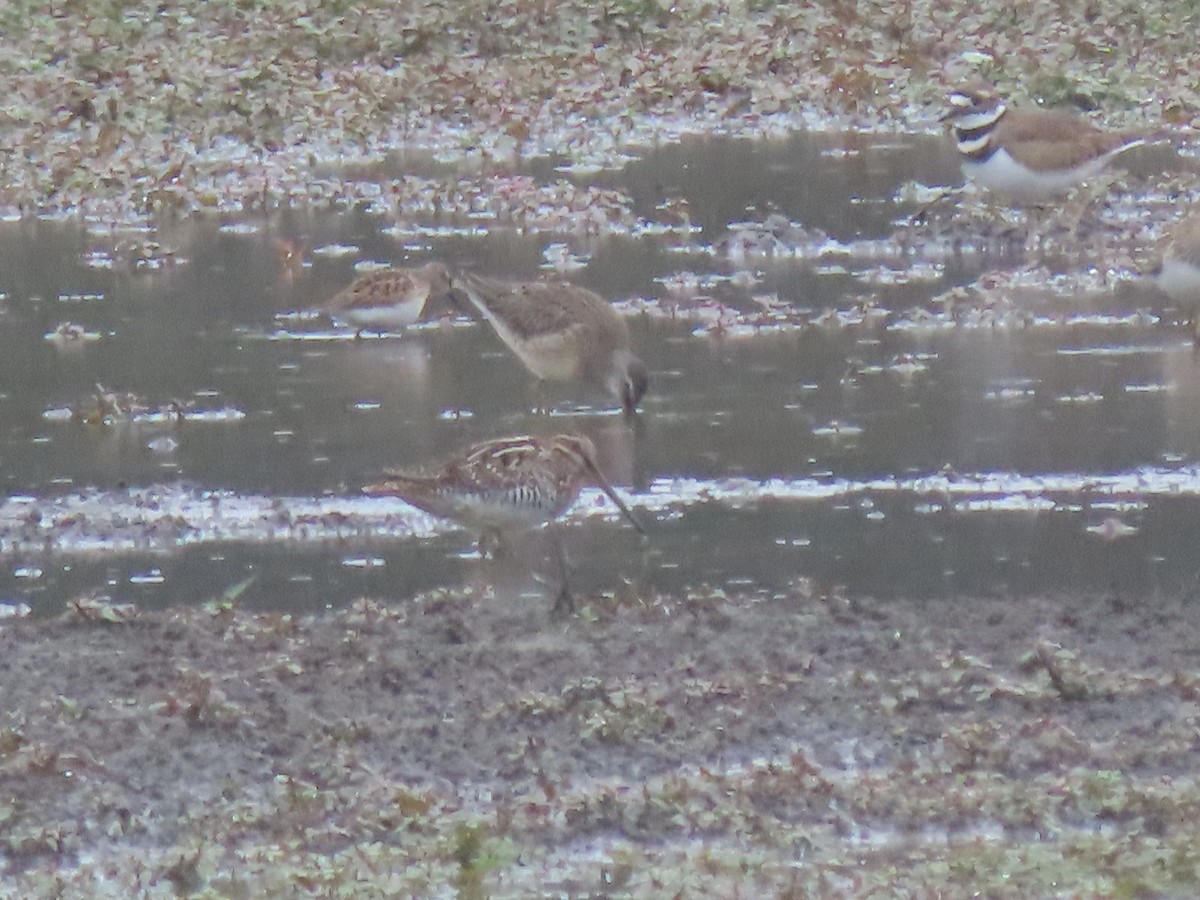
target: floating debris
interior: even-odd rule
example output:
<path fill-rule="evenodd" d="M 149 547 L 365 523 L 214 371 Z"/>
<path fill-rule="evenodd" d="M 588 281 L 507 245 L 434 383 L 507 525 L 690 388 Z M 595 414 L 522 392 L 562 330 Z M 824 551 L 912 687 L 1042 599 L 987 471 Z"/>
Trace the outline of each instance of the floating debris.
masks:
<path fill-rule="evenodd" d="M 131 603 L 118 603 L 106 596 L 84 596 L 69 600 L 67 604 L 67 617 L 87 622 L 99 622 L 113 624 L 121 624 L 134 620 L 140 613 L 138 607 Z"/>
<path fill-rule="evenodd" d="M 1123 385 L 1123 392 L 1133 394 L 1154 394 L 1171 393 L 1176 389 L 1174 385 L 1160 382 L 1152 382 L 1148 383 L 1130 384 Z"/>
<path fill-rule="evenodd" d="M 44 335 L 44 339 L 54 345 L 57 349 L 64 350 L 75 349 L 100 340 L 102 336 L 100 332 L 89 331 L 83 326 L 75 323 L 63 322 Z"/>
<path fill-rule="evenodd" d="M 1029 386 L 1003 386 L 986 391 L 983 396 L 985 400 L 1004 403 L 1015 403 L 1032 400 L 1037 396 L 1036 388 Z"/>
<path fill-rule="evenodd" d="M 816 437 L 828 438 L 836 441 L 847 440 L 861 436 L 865 430 L 860 426 L 838 420 L 831 420 L 827 424 L 813 427 L 811 433 Z"/>
<path fill-rule="evenodd" d="M 179 442 L 174 438 L 169 435 L 164 435 L 148 441 L 147 446 L 152 452 L 163 455 L 168 455 L 177 451 L 179 447 Z"/>
<path fill-rule="evenodd" d="M 1132 536 L 1138 533 L 1138 528 L 1126 524 L 1117 517 L 1108 517 L 1098 524 L 1087 526 L 1086 531 L 1104 541 L 1113 541 Z"/>
<path fill-rule="evenodd" d="M 32 608 L 29 604 L 19 601 L 0 601 L 0 620 L 15 619 L 20 619 L 28 617 L 32 613 Z"/>
<path fill-rule="evenodd" d="M 86 267 L 95 269 L 110 270 L 115 268 L 116 261 L 113 255 L 107 251 L 99 250 L 93 250 L 84 254 L 82 261 Z"/>
<path fill-rule="evenodd" d="M 74 419 L 88 425 L 110 425 L 131 420 L 136 414 L 149 412 L 149 408 L 142 399 L 133 393 L 110 391 L 97 382 L 94 392 L 72 410 Z"/>
<path fill-rule="evenodd" d="M 341 565 L 346 568 L 367 569 L 383 568 L 386 564 L 385 560 L 379 557 L 349 557 L 341 561 Z"/>
<path fill-rule="evenodd" d="M 427 538 L 453 527 L 391 498 L 262 496 L 163 485 L 110 492 L 93 490 L 63 494 L 50 499 L 16 495 L 0 502 L 0 554 L 41 553 L 109 553 L 175 549 L 208 543 L 344 541 L 349 538 Z M 645 492 L 631 496 L 631 506 L 665 520 L 694 505 L 714 504 L 740 508 L 763 502 L 828 502 L 860 509 L 877 519 L 879 497 L 907 498 L 913 511 L 926 514 L 1043 513 L 1084 515 L 1093 508 L 1143 512 L 1154 498 L 1200 497 L 1200 465 L 1165 468 L 1148 467 L 1116 474 L 1047 473 L 1029 476 L 1005 472 L 961 473 L 945 472 L 855 480 L 833 476 L 792 479 L 725 478 L 711 481 L 681 477 L 654 479 Z M 566 521 L 575 521 L 607 515 L 598 491 L 586 489 Z M 831 423 L 832 435 L 855 427 Z M 1112 524 L 1102 528 L 1124 533 Z"/>
<path fill-rule="evenodd" d="M 1098 392 L 1089 391 L 1073 394 L 1061 395 L 1055 398 L 1056 402 L 1064 404 L 1092 404 L 1104 401 L 1104 395 Z"/>
<path fill-rule="evenodd" d="M 330 244 L 314 248 L 311 252 L 313 255 L 334 258 L 351 255 L 358 253 L 360 248 L 354 245 Z"/>
<path fill-rule="evenodd" d="M 229 407 L 212 409 L 198 408 L 193 401 L 170 400 L 161 405 L 153 406 L 140 396 L 131 392 L 112 391 L 97 382 L 93 392 L 74 405 L 63 407 L 52 407 L 43 411 L 42 419 L 51 422 L 76 422 L 96 426 L 110 426 L 127 423 L 158 425 L 182 422 L 207 423 L 236 422 L 245 418 L 245 412 Z M 161 438 L 150 443 L 150 448 L 159 452 L 173 452 L 179 445 Z"/>
<path fill-rule="evenodd" d="M 541 268 L 546 269 L 562 274 L 579 270 L 588 266 L 589 254 L 576 254 L 567 244 L 559 243 L 550 243 L 543 249 L 543 262 Z"/>

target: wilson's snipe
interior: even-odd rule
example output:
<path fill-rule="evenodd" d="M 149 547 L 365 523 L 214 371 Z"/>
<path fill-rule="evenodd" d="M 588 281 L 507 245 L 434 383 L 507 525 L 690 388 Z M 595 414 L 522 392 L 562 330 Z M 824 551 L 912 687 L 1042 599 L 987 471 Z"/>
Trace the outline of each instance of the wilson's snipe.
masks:
<path fill-rule="evenodd" d="M 602 389 L 621 404 L 626 413 L 633 413 L 647 389 L 648 377 L 644 363 L 631 353 L 628 327 L 620 314 L 602 297 L 586 289 L 563 282 L 508 283 L 465 272 L 454 279 L 454 298 L 465 294 L 476 311 L 491 324 L 498 335 L 536 378 L 551 381 L 584 381 Z"/>
<path fill-rule="evenodd" d="M 516 436 L 479 443 L 443 462 L 437 469 L 422 473 L 388 472 L 388 479 L 362 488 L 365 494 L 395 496 L 436 516 L 451 519 L 500 540 L 503 532 L 513 528 L 531 528 L 553 523 L 574 504 L 585 482 L 597 485 L 642 534 L 645 529 L 596 466 L 594 444 L 586 437 L 563 434 L 550 437 Z M 571 608 L 573 603 L 569 588 L 565 556 L 557 533 L 553 537 L 562 583 L 553 609 Z"/>
<path fill-rule="evenodd" d="M 334 319 L 346 321 L 358 328 L 373 328 L 404 327 L 417 321 L 428 303 L 447 296 L 451 289 L 450 275 L 441 262 L 432 262 L 418 268 L 385 269 L 363 275 L 335 295 L 319 308 Z"/>

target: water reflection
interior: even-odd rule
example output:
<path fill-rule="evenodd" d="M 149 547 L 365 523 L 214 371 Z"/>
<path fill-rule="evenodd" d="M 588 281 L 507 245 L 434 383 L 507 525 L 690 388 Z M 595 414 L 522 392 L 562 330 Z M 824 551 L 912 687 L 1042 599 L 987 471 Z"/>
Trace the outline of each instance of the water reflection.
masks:
<path fill-rule="evenodd" d="M 76 228 L 43 223 L 1 229 L 0 449 L 9 501 L 0 508 L 0 595 L 50 611 L 74 594 L 99 591 L 150 605 L 198 602 L 254 575 L 242 599 L 253 605 L 311 609 L 370 593 L 400 602 L 415 592 L 467 582 L 501 584 L 503 595 L 538 592 L 529 574 L 546 566 L 536 535 L 515 570 L 490 569 L 473 554 L 473 536 L 402 509 L 364 506 L 357 487 L 390 466 L 408 466 L 498 434 L 578 428 L 594 438 L 604 470 L 655 518 L 646 548 L 618 531 L 587 498 L 566 529 L 581 589 L 608 589 L 623 579 L 649 590 L 680 591 L 705 585 L 773 592 L 802 579 L 880 594 L 994 593 L 1057 590 L 1175 593 L 1193 591 L 1200 568 L 1188 540 L 1198 515 L 1199 361 L 1181 335 L 1138 307 L 1156 309 L 1157 298 L 1139 293 L 1029 295 L 972 321 L 933 299 L 1008 258 L 903 253 L 887 240 L 901 209 L 891 199 L 904 182 L 958 183 L 957 157 L 945 142 L 807 136 L 762 144 L 709 139 L 656 152 L 624 173 L 579 180 L 628 193 L 636 217 L 665 227 L 607 236 L 522 234 L 430 220 L 405 228 L 367 213 L 295 214 L 232 228 L 198 221 L 163 230 L 174 251 L 170 265 L 140 266 L 138 250 Z M 275 316 L 315 305 L 352 280 L 358 260 L 419 263 L 432 258 L 515 279 L 584 262 L 571 277 L 632 309 L 633 345 L 652 370 L 644 414 L 632 424 L 577 385 L 547 385 L 548 417 L 531 412 L 539 398 L 526 371 L 483 326 L 441 322 L 375 341 Z M 836 254 L 734 258 L 707 250 L 736 223 L 772 215 L 836 242 Z M 73 408 L 98 385 L 164 408 L 237 411 L 240 416 L 87 425 L 52 411 Z M 43 337 L 63 321 L 77 322 L 100 339 L 65 353 Z M 162 515 L 149 515 L 143 490 L 160 485 Z M 142 527 L 141 540 L 116 539 Z"/>

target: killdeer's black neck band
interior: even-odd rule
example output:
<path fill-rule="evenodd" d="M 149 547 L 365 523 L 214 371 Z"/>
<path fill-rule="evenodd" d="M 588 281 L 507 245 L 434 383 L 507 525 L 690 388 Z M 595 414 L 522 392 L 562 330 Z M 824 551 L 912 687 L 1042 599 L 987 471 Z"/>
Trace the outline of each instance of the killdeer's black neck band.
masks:
<path fill-rule="evenodd" d="M 969 129 L 955 128 L 955 135 L 958 148 L 962 156 L 972 162 L 985 162 L 999 149 L 991 139 L 991 134 L 995 126 L 995 122 Z"/>

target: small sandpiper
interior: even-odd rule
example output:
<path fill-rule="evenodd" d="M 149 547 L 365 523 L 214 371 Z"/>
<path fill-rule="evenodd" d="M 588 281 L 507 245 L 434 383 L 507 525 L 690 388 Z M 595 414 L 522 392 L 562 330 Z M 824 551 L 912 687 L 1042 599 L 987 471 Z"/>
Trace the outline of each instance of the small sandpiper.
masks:
<path fill-rule="evenodd" d="M 1085 119 L 1060 110 L 1011 108 L 988 86 L 974 83 L 949 93 L 950 110 L 942 117 L 952 123 L 965 174 L 986 189 L 1001 192 L 1019 201 L 1037 202 L 1065 194 L 1072 187 L 1103 170 L 1116 155 L 1146 142 L 1146 135 L 1123 132 L 1104 132 Z"/>
<path fill-rule="evenodd" d="M 364 486 L 363 493 L 378 496 L 395 496 L 438 517 L 447 518 L 474 529 L 499 543 L 507 530 L 546 526 L 563 516 L 575 502 L 584 484 L 592 483 L 601 489 L 640 533 L 645 533 L 642 525 L 597 467 L 594 444 L 584 436 L 562 434 L 550 437 L 517 436 L 486 441 L 454 455 L 426 473 L 388 472 L 386 480 Z M 556 531 L 553 537 L 561 584 L 553 608 L 555 612 L 573 609 L 565 556 Z"/>
<path fill-rule="evenodd" d="M 603 298 L 589 290 L 562 281 L 511 283 L 466 273 L 454 277 L 454 298 L 465 294 L 475 312 L 482 316 L 536 378 L 548 381 L 584 381 L 605 391 L 610 397 L 618 401 L 627 414 L 633 414 L 647 389 L 648 377 L 645 365 L 631 352 L 629 330 L 624 318 Z"/>
<path fill-rule="evenodd" d="M 385 269 L 365 274 L 340 291 L 318 309 L 336 320 L 345 321 L 359 329 L 403 328 L 419 320 L 428 303 L 447 297 L 451 290 L 450 276 L 446 266 L 439 262 L 432 262 L 417 268 Z"/>

